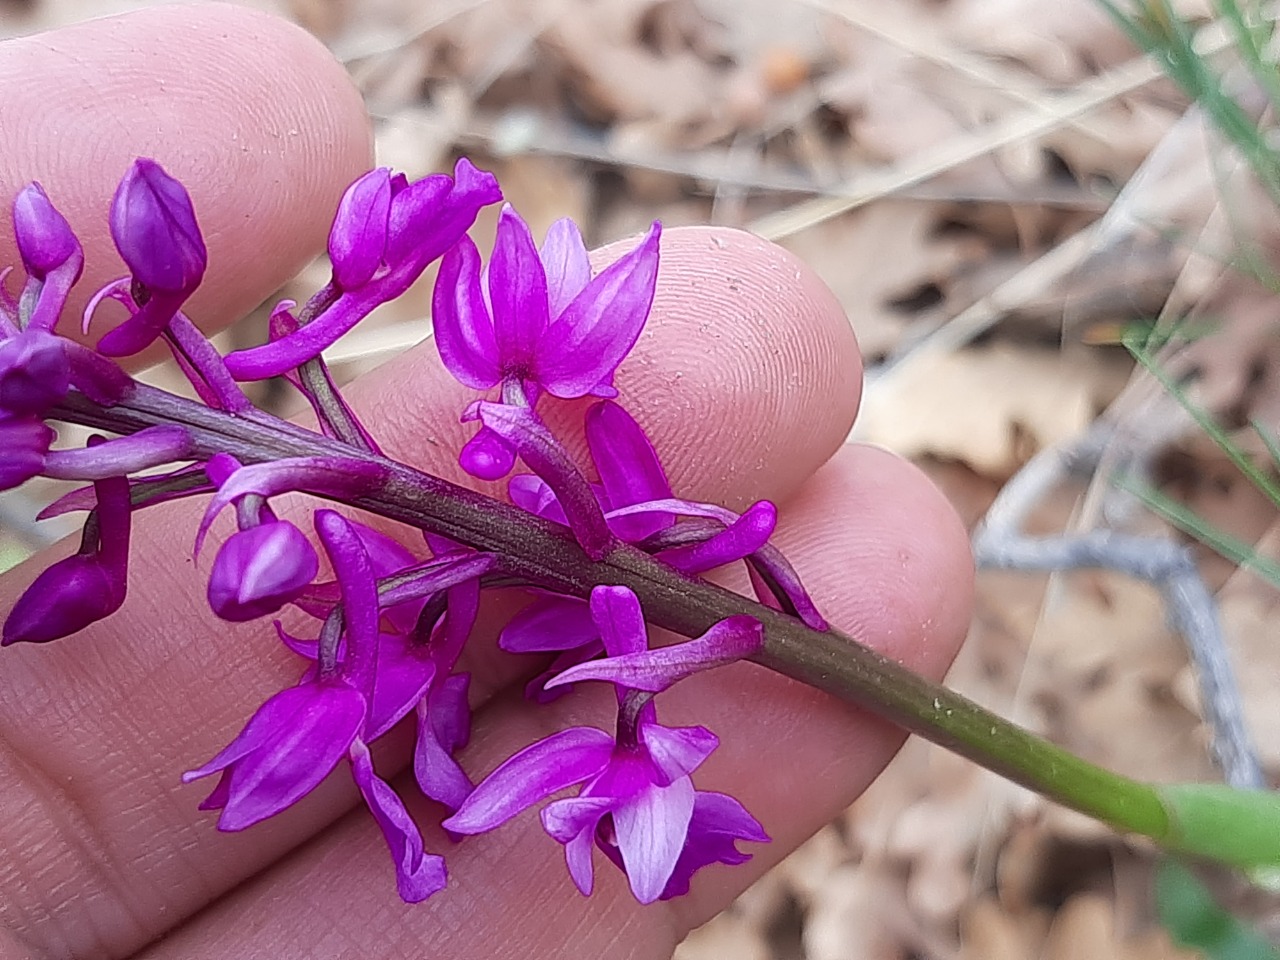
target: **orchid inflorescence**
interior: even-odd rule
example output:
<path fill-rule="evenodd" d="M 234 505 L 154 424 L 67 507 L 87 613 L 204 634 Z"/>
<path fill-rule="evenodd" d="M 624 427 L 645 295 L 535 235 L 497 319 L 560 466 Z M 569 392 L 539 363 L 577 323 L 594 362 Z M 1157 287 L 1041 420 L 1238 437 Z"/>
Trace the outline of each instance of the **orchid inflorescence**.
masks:
<path fill-rule="evenodd" d="M 123 308 L 129 316 L 91 348 L 56 333 L 85 260 L 73 231 L 37 182 L 18 193 L 12 216 L 26 281 L 16 299 L 0 284 L 0 490 L 39 476 L 89 482 L 52 504 L 41 516 L 89 511 L 79 551 L 44 570 L 6 616 L 2 643 L 53 641 L 107 617 L 125 602 L 132 516 L 151 505 L 212 495 L 194 538 L 197 555 L 215 519 L 230 507 L 237 523 L 208 566 L 207 597 L 214 613 L 232 623 L 272 617 L 291 606 L 315 626 L 291 631 L 276 619 L 274 638 L 300 657 L 300 680 L 264 703 L 226 748 L 182 779 L 218 778 L 201 808 L 219 810 L 219 829 L 239 831 L 286 810 L 346 761 L 390 849 L 402 899 L 420 902 L 447 885 L 444 856 L 429 851 L 400 797 L 374 769 L 369 746 L 408 716 L 417 725 L 412 773 L 421 792 L 449 812 L 442 825 L 454 837 L 489 831 L 536 805 L 547 834 L 563 844 L 570 875 L 583 894 L 591 893 L 596 848 L 625 872 L 635 897 L 645 903 L 683 894 L 697 869 L 748 860 L 736 843 L 769 840 L 760 825 L 733 796 L 696 789 L 690 777 L 719 743 L 707 727 L 666 727 L 657 714 L 655 695 L 691 675 L 758 654 L 765 634 L 760 617 L 724 615 L 686 642 L 651 649 L 636 583 L 695 584 L 700 573 L 744 561 L 759 603 L 820 631 L 827 627 L 785 559 L 769 542 L 778 512 L 765 500 L 740 513 L 676 497 L 648 436 L 620 403 L 613 375 L 642 332 L 654 296 L 662 234 L 657 222 L 628 254 L 595 272 L 578 228 L 568 219 L 552 225 L 540 249 L 520 215 L 503 206 L 487 266 L 467 233 L 482 208 L 502 200 L 496 180 L 462 159 L 454 172 L 413 182 L 380 168 L 355 180 L 340 202 L 328 241 L 333 278 L 303 306 L 284 300 L 271 313 L 269 343 L 221 356 L 182 310 L 206 271 L 207 253 L 188 192 L 153 160 L 139 159 L 121 181 L 110 208 L 110 233 L 130 273 L 95 292 L 84 313 L 84 331 L 100 310 Z M 479 428 L 458 454 L 461 467 L 477 479 L 508 480 L 509 503 L 489 498 L 387 458 L 336 386 L 320 354 L 376 307 L 403 294 L 438 259 L 431 317 L 440 358 L 458 382 L 485 394 L 459 413 Z M 456 759 L 469 737 L 468 673 L 459 668 L 486 587 L 528 587 L 536 596 L 500 633 L 502 650 L 550 658 L 525 695 L 544 703 L 590 680 L 613 685 L 617 707 L 614 727 L 571 726 L 521 749 L 476 784 Z M 250 403 L 239 382 L 284 377 L 310 401 L 318 432 L 278 418 Z M 168 347 L 200 402 L 140 383 L 116 364 L 160 342 Z M 592 480 L 537 411 L 540 406 L 589 397 L 584 426 Z M 314 540 L 273 500 L 297 492 L 346 506 L 311 510 Z M 95 429 L 83 449 L 55 449 L 54 420 Z"/>

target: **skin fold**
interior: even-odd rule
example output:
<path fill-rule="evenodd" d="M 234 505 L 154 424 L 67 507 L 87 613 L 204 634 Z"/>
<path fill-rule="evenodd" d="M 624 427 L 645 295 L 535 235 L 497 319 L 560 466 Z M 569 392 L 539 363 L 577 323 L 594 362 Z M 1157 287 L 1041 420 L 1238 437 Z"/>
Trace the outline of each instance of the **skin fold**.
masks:
<path fill-rule="evenodd" d="M 209 613 L 202 588 L 212 550 L 193 566 L 190 542 L 201 504 L 180 503 L 138 516 L 128 601 L 119 613 L 79 635 L 47 646 L 16 645 L 0 654 L 0 960 L 34 957 L 363 957 L 554 958 L 569 948 L 589 956 L 659 958 L 855 798 L 892 757 L 903 736 L 865 713 L 748 663 L 691 678 L 658 699 L 663 723 L 705 723 L 723 740 L 695 782 L 737 796 L 773 837 L 745 866 L 700 872 L 688 897 L 647 907 L 634 903 L 622 875 L 601 864 L 594 896 L 584 900 L 565 874 L 561 851 L 530 813 L 496 831 L 455 846 L 435 828 L 440 809 L 410 800 L 431 851 L 447 854 L 450 888 L 420 906 L 400 904 L 381 839 L 345 773 L 332 778 L 295 808 L 242 834 L 223 835 L 197 806 L 205 787 L 180 785 L 179 775 L 217 752 L 262 702 L 300 672 L 263 623 L 228 625 Z M 686 228 L 664 234 L 658 296 L 645 334 L 617 377 L 626 405 L 651 435 L 679 496 L 738 507 L 762 497 L 778 501 L 783 515 L 776 537 L 829 620 L 931 678 L 943 674 L 968 627 L 973 575 L 965 532 L 948 504 L 917 468 L 880 449 L 843 443 L 857 408 L 862 371 L 850 325 L 834 298 L 806 267 L 773 244 L 724 228 Z M 115 183 L 135 154 L 154 157 L 189 186 L 210 252 L 209 276 L 187 311 L 208 330 L 222 328 L 263 299 L 321 248 L 342 187 L 371 164 L 369 128 L 359 97 L 325 49 L 296 27 L 256 12 L 217 4 L 150 9 L 6 43 L 0 53 L 0 183 L 7 199 L 27 180 L 39 179 L 82 237 L 88 262 L 79 297 L 124 271 L 109 241 L 105 214 Z M 351 385 L 346 394 L 391 456 L 471 486 L 456 467 L 456 451 L 474 427 L 456 422 L 470 395 L 446 374 L 429 342 Z M 517 597 L 491 602 L 461 667 L 474 671 L 475 732 L 461 762 L 477 778 L 524 744 L 566 725 L 609 722 L 609 690 L 591 683 L 549 708 L 529 706 L 518 694 L 535 663 L 498 652 L 492 639 Z M 379 771 L 391 778 L 407 764 L 407 739 L 393 733 L 374 752 Z M 0 610 L 8 610 L 48 556 L 0 577 Z M 0 264 L 15 263 L 6 199 L 0 218 Z M 581 408 L 548 406 L 553 427 L 581 417 Z M 627 247 L 599 251 L 599 265 Z"/>

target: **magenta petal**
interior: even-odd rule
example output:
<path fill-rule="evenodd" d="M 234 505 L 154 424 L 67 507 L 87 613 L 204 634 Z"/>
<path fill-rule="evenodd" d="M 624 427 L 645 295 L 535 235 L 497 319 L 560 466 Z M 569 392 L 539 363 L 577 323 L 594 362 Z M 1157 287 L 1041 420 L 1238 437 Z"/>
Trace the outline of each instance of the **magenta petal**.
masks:
<path fill-rule="evenodd" d="M 192 438 L 186 429 L 178 425 L 165 424 L 145 428 L 134 434 L 109 440 L 83 449 L 51 451 L 45 458 L 43 473 L 47 476 L 60 479 L 99 480 L 135 472 L 179 460 L 191 459 Z"/>
<path fill-rule="evenodd" d="M 110 214 L 111 234 L 120 254 L 135 278 L 152 293 L 162 292 L 186 298 L 201 281 L 207 262 L 207 252 L 197 224 L 191 199 L 182 184 L 163 170 L 154 160 L 140 158 L 134 162 L 120 183 L 113 198 Z"/>
<path fill-rule="evenodd" d="M 550 314 L 552 318 L 558 317 L 572 300 L 584 289 L 591 279 L 591 266 L 588 253 L 580 231 L 575 222 L 567 217 L 554 222 L 548 230 L 539 254 L 546 273 Z"/>
<path fill-rule="evenodd" d="M 595 831 L 600 820 L 618 804 L 615 798 L 583 798 L 579 797 L 554 801 L 542 810 L 541 818 L 544 829 L 550 836 L 565 845 L 566 865 L 573 881 L 584 897 L 591 894 L 594 880 L 592 859 Z"/>
<path fill-rule="evenodd" d="M 315 577 L 318 571 L 318 559 L 311 544 L 298 528 L 288 521 L 273 521 L 233 534 L 220 548 L 211 572 L 207 592 L 211 608 L 220 618 L 234 622 L 242 622 L 273 613 L 297 597 Z"/>
<path fill-rule="evenodd" d="M 652 304 L 658 267 L 660 226 L 656 222 L 637 248 L 609 266 L 589 283 L 546 330 L 538 345 L 535 372 L 536 379 L 552 395 L 567 399 L 584 396 L 608 380 L 639 337 Z"/>
<path fill-rule="evenodd" d="M 354 780 L 384 836 L 396 868 L 398 893 L 406 903 L 418 903 L 447 886 L 447 873 L 444 860 L 441 856 L 425 854 L 421 834 L 396 793 L 374 771 L 367 747 L 358 740 L 352 746 L 350 756 Z"/>
<path fill-rule="evenodd" d="M 585 781 L 608 766 L 614 747 L 614 737 L 597 728 L 575 727 L 556 733 L 521 750 L 504 762 L 479 784 L 455 814 L 443 822 L 444 828 L 456 833 L 475 834 L 493 829 L 530 807 L 564 788 Z"/>
<path fill-rule="evenodd" d="M 500 634 L 498 644 L 504 650 L 515 653 L 532 653 L 553 652 L 579 648 L 598 640 L 601 633 L 592 617 L 590 608 L 585 601 L 572 597 L 546 596 L 538 599 L 513 617 Z"/>
<path fill-rule="evenodd" d="M 4 451 L 4 456 L 0 458 L 0 491 L 17 487 L 41 473 L 50 445 L 56 438 L 56 433 L 42 421 L 33 417 L 0 417 L 0 446 Z"/>
<path fill-rule="evenodd" d="M 43 643 L 69 636 L 112 614 L 123 604 L 126 591 L 124 570 L 115 570 L 98 555 L 75 554 L 53 564 L 41 573 L 14 604 L 4 623 L 0 646 L 21 642 Z"/>
<path fill-rule="evenodd" d="M 507 368 L 526 368 L 531 364 L 538 341 L 549 323 L 547 285 L 544 268 L 527 225 L 508 203 L 500 213 L 493 252 L 489 264 L 488 288 L 500 364 Z"/>
<path fill-rule="evenodd" d="M 412 710 L 427 694 L 430 685 L 436 674 L 436 666 L 424 649 L 399 635 L 381 634 L 379 638 L 379 648 L 373 684 L 373 698 L 363 738 L 370 742 L 375 741 Z"/>
<path fill-rule="evenodd" d="M 666 689 L 675 683 L 699 672 L 732 663 L 751 656 L 759 650 L 763 641 L 762 625 L 750 616 L 738 615 L 718 622 L 699 638 L 661 648 L 614 656 L 572 667 L 547 683 L 548 687 L 588 680 L 604 680 L 632 689 L 657 693 Z"/>
<path fill-rule="evenodd" d="M 533 474 L 517 474 L 508 481 L 508 492 L 512 502 L 526 511 L 541 517 L 568 526 L 568 521 L 552 489 L 545 481 Z"/>
<path fill-rule="evenodd" d="M 378 168 L 361 176 L 348 187 L 340 201 L 329 236 L 328 251 L 335 280 L 341 289 L 350 290 L 361 286 L 372 278 L 383 259 L 387 241 L 388 221 L 392 194 L 390 169 Z"/>
<path fill-rule="evenodd" d="M 492 318 L 481 291 L 479 251 L 469 237 L 464 236 L 442 258 L 434 289 L 432 303 L 432 319 L 436 345 L 445 366 L 456 379 L 472 389 L 486 389 L 495 385 L 502 377 Z"/>
<path fill-rule="evenodd" d="M 43 417 L 46 412 L 65 397 L 71 384 L 70 362 L 62 339 L 38 329 L 30 329 L 0 343 L 0 411 L 21 416 Z"/>
<path fill-rule="evenodd" d="M 81 248 L 67 220 L 55 208 L 41 185 L 32 181 L 20 190 L 14 200 L 12 210 L 13 228 L 20 258 L 27 273 L 43 281 L 49 273 L 70 262 L 84 263 Z"/>
<path fill-rule="evenodd" d="M 418 706 L 418 733 L 414 757 L 415 778 L 425 795 L 443 804 L 451 810 L 457 810 L 475 788 L 452 754 L 466 744 L 470 733 L 470 710 L 467 700 L 468 674 L 458 674 L 447 678 L 441 683 L 435 684 Z"/>
<path fill-rule="evenodd" d="M 340 586 L 343 611 L 343 635 L 345 639 L 347 656 L 343 664 L 343 676 L 365 697 L 371 709 L 375 698 L 375 673 L 378 661 L 380 608 L 375 575 L 369 556 L 350 521 L 333 510 L 323 509 L 315 511 L 313 519 L 316 530 Z"/>
<path fill-rule="evenodd" d="M 628 802 L 614 810 L 613 817 L 619 849 L 633 894 L 640 903 L 650 903 L 658 899 L 673 873 L 686 840 L 694 806 L 694 789 L 691 781 L 685 776 L 664 787 L 655 786 L 642 791 Z"/>
<path fill-rule="evenodd" d="M 459 456 L 459 463 L 468 474 L 482 480 L 497 481 L 506 476 L 515 466 L 516 450 L 497 433 L 485 425 L 481 430 L 464 445 Z"/>
<path fill-rule="evenodd" d="M 244 829 L 283 810 L 315 788 L 347 752 L 365 718 L 365 700 L 356 690 L 344 683 L 311 683 L 285 690 L 265 703 L 230 745 L 203 766 L 183 775 L 184 783 L 231 768 L 230 781 L 218 828 L 229 831 Z"/>
<path fill-rule="evenodd" d="M 715 750 L 719 743 L 718 737 L 707 728 L 699 726 L 675 728 L 663 726 L 655 722 L 640 723 L 639 735 L 650 759 L 662 776 L 664 785 L 693 772 Z"/>
<path fill-rule="evenodd" d="M 637 653 L 646 650 L 648 646 L 647 631 L 639 600 L 629 588 L 618 586 L 597 586 L 592 591 L 590 602 L 591 615 L 600 632 L 606 650 L 611 658 Z"/>
<path fill-rule="evenodd" d="M 735 865 L 750 861 L 751 855 L 737 850 L 736 841 L 769 842 L 770 838 L 760 825 L 735 798 L 724 794 L 709 792 L 697 792 L 685 846 L 660 899 L 665 900 L 688 893 L 690 879 L 697 870 L 712 863 Z"/>
<path fill-rule="evenodd" d="M 351 497 L 368 490 L 381 482 L 386 476 L 386 468 L 368 460 L 340 457 L 298 457 L 247 466 L 235 470 L 210 501 L 197 532 L 195 551 L 198 555 L 209 526 L 219 513 L 234 500 L 250 494 L 268 498 L 287 492 L 304 492 L 320 496 Z"/>
<path fill-rule="evenodd" d="M 777 508 L 769 501 L 759 501 L 751 506 L 728 528 L 702 543 L 671 549 L 660 554 L 661 559 L 685 573 L 701 573 L 747 557 L 764 546 L 772 534 L 777 522 Z"/>
<path fill-rule="evenodd" d="M 644 502 L 671 499 L 672 491 L 655 450 L 637 422 L 618 404 L 606 401 L 592 406 L 586 417 L 586 438 L 611 510 Z M 632 517 L 610 518 L 610 525 L 621 538 L 630 542 L 637 542 L 671 525 L 676 519 L 669 513 L 658 512 Z"/>

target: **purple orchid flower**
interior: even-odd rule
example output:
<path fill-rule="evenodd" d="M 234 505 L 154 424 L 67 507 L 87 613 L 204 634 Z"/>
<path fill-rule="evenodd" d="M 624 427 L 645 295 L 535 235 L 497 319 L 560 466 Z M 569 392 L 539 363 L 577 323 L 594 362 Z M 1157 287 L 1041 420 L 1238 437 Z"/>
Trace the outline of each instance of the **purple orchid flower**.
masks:
<path fill-rule="evenodd" d="M 508 204 L 500 214 L 494 250 L 486 276 L 482 275 L 480 255 L 474 243 L 464 236 L 442 259 L 433 297 L 435 339 L 445 366 L 463 384 L 482 391 L 501 385 L 504 402 L 533 408 L 542 392 L 567 400 L 589 395 L 614 397 L 613 373 L 638 339 L 652 304 L 658 270 L 660 226 L 656 221 L 638 246 L 592 279 L 586 248 L 574 223 L 562 219 L 549 230 L 541 252 L 537 249 L 527 225 Z M 464 448 L 460 462 L 472 475 L 491 480 L 503 478 L 514 466 L 514 447 L 486 425 Z"/>
<path fill-rule="evenodd" d="M 432 175 L 410 185 L 405 178 L 377 171 L 360 178 L 348 190 L 330 236 L 330 251 L 335 254 L 335 286 L 319 314 L 293 332 L 265 345 L 231 353 L 226 358 L 227 369 L 238 380 L 256 380 L 282 375 L 319 355 L 377 306 L 401 295 L 417 280 L 424 270 L 463 236 L 483 207 L 502 199 L 495 178 L 464 159 L 458 161 L 453 176 Z"/>
<path fill-rule="evenodd" d="M 657 556 L 687 573 L 698 574 L 739 560 L 759 561 L 776 524 L 776 510 L 770 501 L 760 501 L 740 516 L 724 508 L 675 498 L 655 449 L 638 423 L 619 404 L 604 400 L 587 411 L 585 432 L 589 451 L 601 481 L 593 488 L 612 533 L 629 542 L 640 543 L 671 529 L 679 517 L 696 518 L 719 525 L 696 542 L 660 551 Z M 577 663 L 597 656 L 604 648 L 585 600 L 545 593 L 510 620 L 498 638 L 501 649 L 522 653 L 565 652 L 551 666 L 527 685 L 526 696 L 541 702 L 556 698 L 559 692 L 548 688 L 547 680 Z M 555 522 L 566 522 L 565 511 L 555 491 L 540 477 L 523 474 L 511 478 L 509 493 L 516 505 Z M 774 576 L 771 584 L 756 582 L 758 595 L 771 598 L 775 584 L 810 623 L 814 617 L 825 627 L 802 587 L 780 556 L 763 554 Z"/>
<path fill-rule="evenodd" d="M 761 624 L 747 617 L 728 618 L 696 641 L 650 652 L 638 599 L 627 588 L 600 586 L 591 592 L 591 612 L 610 658 L 568 670 L 565 679 L 607 679 L 618 688 L 619 716 L 616 736 L 592 727 L 576 727 L 556 733 L 516 753 L 481 782 L 443 826 L 461 835 L 487 832 L 566 787 L 582 784 L 578 796 L 550 802 L 540 814 L 545 831 L 564 845 L 569 873 L 581 892 L 589 895 L 593 886 L 592 848 L 598 847 L 626 872 L 634 896 L 644 904 L 687 886 L 691 873 L 712 862 L 742 862 L 736 839 L 768 839 L 759 824 L 731 797 L 698 793 L 689 776 L 717 746 L 718 738 L 704 727 L 670 728 L 658 723 L 650 690 L 660 690 L 700 670 L 751 654 L 761 645 Z"/>
<path fill-rule="evenodd" d="M 380 665 L 378 588 L 371 560 L 350 522 L 332 510 L 318 510 L 315 515 L 315 527 L 340 583 L 347 657 L 338 662 L 336 636 L 326 652 L 323 635 L 318 667 L 300 684 L 267 700 L 236 739 L 205 765 L 183 775 L 184 783 L 219 773 L 220 779 L 201 809 L 220 809 L 219 828 L 230 831 L 244 829 L 285 809 L 316 788 L 346 756 L 357 785 L 385 838 L 396 869 L 398 891 L 407 902 L 419 902 L 445 886 L 447 878 L 443 858 L 425 853 L 420 833 L 395 792 L 374 772 L 367 745 L 393 723 L 374 715 L 380 680 L 397 687 L 405 674 L 397 665 Z"/>

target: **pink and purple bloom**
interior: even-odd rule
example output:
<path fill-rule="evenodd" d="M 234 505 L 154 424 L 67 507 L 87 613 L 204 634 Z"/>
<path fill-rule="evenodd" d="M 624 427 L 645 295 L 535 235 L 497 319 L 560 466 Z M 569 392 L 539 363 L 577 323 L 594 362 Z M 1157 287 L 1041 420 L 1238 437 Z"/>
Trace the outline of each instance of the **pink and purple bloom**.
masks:
<path fill-rule="evenodd" d="M 652 695 L 697 672 L 751 656 L 761 644 L 761 625 L 745 616 L 723 620 L 696 641 L 649 651 L 643 616 L 636 596 L 624 587 L 596 587 L 591 596 L 590 610 L 609 657 L 566 670 L 553 684 L 592 679 L 611 681 L 617 689 L 618 713 L 616 733 L 583 726 L 560 731 L 519 751 L 484 779 L 443 826 L 458 834 L 475 834 L 491 830 L 569 786 L 582 785 L 577 796 L 551 801 L 540 814 L 546 833 L 564 845 L 569 874 L 584 896 L 593 889 L 592 850 L 598 848 L 626 873 L 635 898 L 645 904 L 683 892 L 695 870 L 714 862 L 739 862 L 748 857 L 736 848 L 736 840 L 768 841 L 762 827 L 730 796 L 697 792 L 690 777 L 718 745 L 718 738 L 704 727 L 667 728 L 658 722 Z"/>
<path fill-rule="evenodd" d="M 493 255 L 483 271 L 477 246 L 465 236 L 442 260 L 433 298 L 434 337 L 444 364 L 462 384 L 481 391 L 500 386 L 503 403 L 534 408 L 543 392 L 562 399 L 617 396 L 612 384 L 614 372 L 638 339 L 652 304 L 658 271 L 660 227 L 656 222 L 637 247 L 592 278 L 589 258 L 580 233 L 571 221 L 560 220 L 550 228 L 540 251 L 524 221 L 508 204 L 500 214 Z M 516 453 L 512 444 L 486 424 L 464 448 L 459 461 L 468 472 L 483 479 L 499 480 L 512 470 Z"/>

